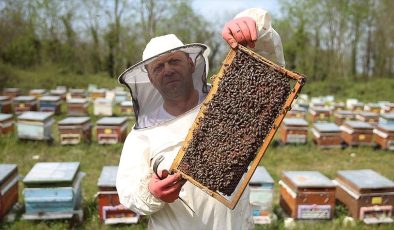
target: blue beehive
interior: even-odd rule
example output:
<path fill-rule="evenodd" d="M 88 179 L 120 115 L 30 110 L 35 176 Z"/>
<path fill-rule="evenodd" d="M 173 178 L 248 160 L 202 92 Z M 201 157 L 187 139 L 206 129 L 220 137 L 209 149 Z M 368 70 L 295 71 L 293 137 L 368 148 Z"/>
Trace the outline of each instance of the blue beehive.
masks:
<path fill-rule="evenodd" d="M 44 96 L 39 99 L 39 105 L 40 109 L 39 110 L 43 112 L 52 112 L 56 114 L 60 114 L 60 108 L 61 98 L 58 96 Z"/>
<path fill-rule="evenodd" d="M 382 115 L 381 113 L 379 120 L 379 124 L 386 125 L 394 125 L 394 113 L 383 113 Z"/>
<path fill-rule="evenodd" d="M 124 91 L 116 91 L 115 94 L 115 101 L 116 103 L 120 103 L 127 100 L 128 93 Z"/>

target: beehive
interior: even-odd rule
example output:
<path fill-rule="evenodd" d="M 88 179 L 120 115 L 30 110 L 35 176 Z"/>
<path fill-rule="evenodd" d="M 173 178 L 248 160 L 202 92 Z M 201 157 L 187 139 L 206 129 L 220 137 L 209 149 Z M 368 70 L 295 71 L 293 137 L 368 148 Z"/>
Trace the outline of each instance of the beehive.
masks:
<path fill-rule="evenodd" d="M 274 184 L 274 180 L 268 172 L 263 166 L 258 166 L 249 182 L 250 190 L 250 202 L 252 206 L 252 213 L 253 219 L 255 224 L 270 224 L 271 222 L 272 207 Z"/>
<path fill-rule="evenodd" d="M 340 126 L 342 139 L 349 145 L 351 146 L 366 145 L 372 145 L 373 143 L 373 126 L 366 122 L 358 121 L 348 121 L 344 123 L 344 124 Z"/>
<path fill-rule="evenodd" d="M 72 98 L 86 98 L 86 91 L 83 89 L 70 89 L 69 91 L 71 99 Z"/>
<path fill-rule="evenodd" d="M 80 172 L 79 168 L 80 162 L 42 162 L 36 163 L 23 180 L 24 186 L 23 192 L 25 204 L 25 213 L 21 218 L 30 220 L 41 219 L 67 219 L 77 215 L 82 221 L 83 212 L 81 208 L 82 195 L 81 194 L 81 183 L 84 173 Z"/>
<path fill-rule="evenodd" d="M 90 94 L 90 97 L 92 101 L 94 101 L 99 98 L 105 98 L 106 96 L 106 90 L 104 89 L 97 89 L 93 90 Z"/>
<path fill-rule="evenodd" d="M 15 114 L 20 114 L 27 111 L 37 111 L 37 101 L 35 97 L 33 96 L 18 96 L 13 99 L 13 106 Z"/>
<path fill-rule="evenodd" d="M 331 113 L 331 109 L 327 107 L 311 107 L 309 110 L 309 112 L 311 116 L 311 120 L 312 122 L 321 121 L 329 121 L 330 119 Z"/>
<path fill-rule="evenodd" d="M 55 122 L 52 112 L 33 112 L 29 111 L 31 112 L 26 112 L 18 116 L 17 127 L 18 137 L 19 139 L 42 140 L 52 140 L 52 126 Z"/>
<path fill-rule="evenodd" d="M 319 172 L 317 171 L 284 171 L 282 178 L 279 182 L 280 188 L 280 205 L 293 219 L 332 219 L 334 215 L 335 203 L 335 184 L 328 178 Z"/>
<path fill-rule="evenodd" d="M 390 113 L 385 113 L 381 114 L 379 120 L 379 124 L 385 124 L 389 125 L 390 124 L 394 124 L 394 112 Z"/>
<path fill-rule="evenodd" d="M 292 106 L 291 110 L 288 111 L 286 115 L 286 118 L 299 118 L 306 119 L 306 115 L 307 109 L 303 108 L 305 107 L 296 106 L 293 108 Z"/>
<path fill-rule="evenodd" d="M 18 178 L 19 180 L 17 166 L 14 164 L 0 164 L 0 220 L 4 217 L 17 202 L 18 200 Z"/>
<path fill-rule="evenodd" d="M 297 118 L 285 118 L 283 121 L 282 125 L 280 127 L 280 139 L 281 143 L 286 144 L 305 144 L 307 140 L 308 132 L 308 124 L 306 120 L 305 119 Z"/>
<path fill-rule="evenodd" d="M 126 101 L 128 99 L 128 95 L 127 92 L 123 91 L 115 91 L 115 103 L 120 103 Z"/>
<path fill-rule="evenodd" d="M 347 110 L 342 110 L 334 112 L 335 123 L 338 125 L 342 125 L 345 121 L 347 121 L 355 119 L 355 113 L 353 111 Z"/>
<path fill-rule="evenodd" d="M 132 101 L 125 101 L 121 102 L 120 106 L 121 114 L 124 115 L 132 115 L 134 112 L 133 108 L 133 104 Z"/>
<path fill-rule="evenodd" d="M 59 115 L 61 112 L 61 98 L 58 96 L 42 96 L 39 100 L 39 111 L 46 112 L 52 112 L 57 115 Z"/>
<path fill-rule="evenodd" d="M 314 142 L 320 147 L 324 148 L 341 147 L 342 140 L 341 137 L 341 131 L 339 127 L 334 123 L 314 123 L 313 126 L 312 130 L 313 138 Z"/>
<path fill-rule="evenodd" d="M 88 102 L 86 98 L 72 98 L 67 100 L 67 114 L 73 116 L 83 116 L 88 115 Z"/>
<path fill-rule="evenodd" d="M 56 89 L 50 90 L 50 95 L 55 96 L 56 96 L 60 97 L 62 101 L 65 101 L 66 99 L 67 90 L 66 89 L 58 88 L 60 89 Z"/>
<path fill-rule="evenodd" d="M 377 126 L 373 131 L 375 135 L 374 138 L 378 146 L 385 150 L 394 150 L 394 124 L 381 124 Z"/>
<path fill-rule="evenodd" d="M 364 111 L 375 113 L 379 114 L 381 111 L 381 106 L 379 104 L 373 103 L 369 103 L 364 106 Z"/>
<path fill-rule="evenodd" d="M 369 112 L 361 112 L 355 115 L 357 120 L 369 123 L 372 125 L 376 125 L 378 123 L 379 119 L 379 113 Z"/>
<path fill-rule="evenodd" d="M 14 128 L 14 124 L 13 117 L 11 114 L 4 114 L 0 113 L 0 134 L 5 134 L 10 133 L 12 132 Z"/>
<path fill-rule="evenodd" d="M 352 111 L 358 113 L 358 112 L 362 112 L 364 109 L 364 103 L 358 102 L 353 104 L 352 103 L 351 109 Z"/>
<path fill-rule="evenodd" d="M 394 203 L 394 182 L 374 171 L 370 169 L 365 169 L 361 170 L 348 170 L 338 171 L 334 183 L 337 184 L 336 198 L 347 207 L 352 217 L 358 220 L 363 220 L 366 224 L 385 223 L 392 223 L 392 214 Z"/>
<path fill-rule="evenodd" d="M 99 119 L 96 124 L 96 128 L 97 140 L 99 144 L 114 144 L 123 142 L 126 138 L 127 134 L 127 118 L 125 117 L 106 117 Z"/>
<path fill-rule="evenodd" d="M 108 116 L 112 116 L 113 110 L 113 101 L 112 99 L 100 98 L 96 98 L 94 102 L 94 115 L 98 116 L 99 115 Z"/>
<path fill-rule="evenodd" d="M 47 93 L 48 92 L 44 89 L 33 89 L 29 91 L 29 95 L 32 96 L 33 96 L 37 99 L 39 99 Z"/>
<path fill-rule="evenodd" d="M 92 125 L 89 117 L 68 117 L 58 122 L 59 135 L 60 143 L 64 145 L 67 144 L 77 144 L 83 142 L 91 142 L 92 136 Z"/>
<path fill-rule="evenodd" d="M 382 112 L 385 113 L 394 113 L 394 103 L 387 103 L 383 105 L 382 108 Z"/>
<path fill-rule="evenodd" d="M 118 166 L 104 166 L 102 170 L 97 184 L 100 191 L 97 193 L 98 203 L 98 208 L 99 216 L 100 220 L 106 224 L 132 223 L 138 223 L 140 216 L 127 208 L 120 203 L 118 193 L 116 189 L 116 179 L 118 168 Z"/>
<path fill-rule="evenodd" d="M 214 79 L 212 87 L 201 107 L 199 113 L 170 169 L 171 172 L 180 172 L 182 176 L 230 208 L 234 208 L 243 192 L 282 120 L 289 109 L 294 98 L 302 86 L 304 81 L 303 77 L 274 64 L 243 47 L 239 46 L 238 50 L 231 50 L 218 74 Z M 294 80 L 294 87 L 291 91 L 290 80 Z"/>
<path fill-rule="evenodd" d="M 10 97 L 6 96 L 0 96 L 0 113 L 12 113 L 12 108 L 11 101 Z"/>
<path fill-rule="evenodd" d="M 338 103 L 334 103 L 332 107 L 333 107 L 333 112 L 344 110 L 346 109 L 345 104 L 340 102 Z"/>
<path fill-rule="evenodd" d="M 4 96 L 8 96 L 11 100 L 12 99 L 21 95 L 21 90 L 18 88 L 4 88 L 3 90 L 3 94 Z"/>

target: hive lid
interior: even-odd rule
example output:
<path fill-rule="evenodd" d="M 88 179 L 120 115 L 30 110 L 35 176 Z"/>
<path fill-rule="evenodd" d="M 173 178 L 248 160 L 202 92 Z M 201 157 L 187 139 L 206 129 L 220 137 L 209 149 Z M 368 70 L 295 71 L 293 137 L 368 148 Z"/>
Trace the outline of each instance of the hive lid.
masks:
<path fill-rule="evenodd" d="M 15 101 L 34 101 L 37 99 L 33 96 L 18 96 L 13 99 Z"/>
<path fill-rule="evenodd" d="M 56 102 L 61 100 L 62 99 L 58 96 L 44 96 L 39 99 L 41 101 L 45 101 Z"/>
<path fill-rule="evenodd" d="M 366 189 L 377 189 L 394 188 L 394 182 L 390 180 L 378 173 L 370 169 L 363 169 L 361 170 L 345 170 L 339 171 L 337 172 L 337 176 L 346 180 L 353 187 L 359 190 Z"/>
<path fill-rule="evenodd" d="M 370 112 L 360 112 L 359 115 L 363 117 L 379 117 L 379 114 L 378 113 Z"/>
<path fill-rule="evenodd" d="M 48 119 L 53 116 L 53 112 L 44 112 L 28 111 L 29 112 L 25 112 L 18 116 L 18 119 L 20 120 L 24 119 L 22 120 L 42 121 Z"/>
<path fill-rule="evenodd" d="M 0 101 L 7 101 L 11 99 L 7 96 L 0 96 Z"/>
<path fill-rule="evenodd" d="M 122 103 L 121 101 L 121 106 L 128 106 L 132 107 L 133 105 L 132 101 L 123 101 Z"/>
<path fill-rule="evenodd" d="M 380 115 L 382 118 L 389 120 L 394 120 L 394 113 L 384 113 Z"/>
<path fill-rule="evenodd" d="M 69 125 L 82 124 L 87 122 L 90 121 L 90 117 L 68 117 L 58 122 L 59 125 Z"/>
<path fill-rule="evenodd" d="M 353 115 L 354 115 L 354 112 L 353 112 L 349 110 L 338 110 L 340 111 L 336 111 L 335 114 L 342 115 L 350 115 L 348 116 Z"/>
<path fill-rule="evenodd" d="M 104 98 L 97 98 L 96 100 L 95 98 L 95 103 L 112 103 L 112 99 Z"/>
<path fill-rule="evenodd" d="M 41 162 L 34 165 L 34 166 L 25 177 L 23 181 L 25 185 L 48 184 L 58 184 L 62 183 L 66 184 L 71 185 L 79 170 L 80 162 Z"/>
<path fill-rule="evenodd" d="M 373 129 L 373 126 L 370 124 L 366 122 L 360 121 L 347 121 L 343 124 L 345 125 L 353 128 L 364 129 Z"/>
<path fill-rule="evenodd" d="M 100 187 L 115 187 L 116 185 L 116 179 L 118 168 L 118 166 L 104 166 L 99 177 L 97 185 Z"/>
<path fill-rule="evenodd" d="M 0 164 L 0 186 L 1 186 L 7 177 L 15 170 L 16 170 L 17 166 L 16 164 Z"/>
<path fill-rule="evenodd" d="M 325 107 L 323 107 L 317 106 L 319 107 L 311 107 L 310 109 L 311 111 L 320 112 L 329 112 L 333 109 Z"/>
<path fill-rule="evenodd" d="M 115 95 L 118 96 L 126 96 L 127 94 L 127 92 L 125 91 L 115 91 Z"/>
<path fill-rule="evenodd" d="M 124 123 L 128 120 L 127 119 L 126 117 L 104 117 L 100 119 L 95 123 L 98 125 L 119 125 Z"/>
<path fill-rule="evenodd" d="M 378 124 L 378 129 L 385 130 L 385 131 L 394 132 L 394 124 L 380 124 L 379 126 Z"/>
<path fill-rule="evenodd" d="M 55 95 L 59 95 L 66 94 L 67 90 L 65 89 L 54 89 L 50 90 L 50 93 Z"/>
<path fill-rule="evenodd" d="M 283 177 L 286 178 L 298 188 L 314 188 L 331 187 L 335 187 L 335 184 L 328 178 L 319 172 L 317 171 L 286 171 L 283 173 Z"/>
<path fill-rule="evenodd" d="M 319 131 L 320 132 L 339 132 L 341 131 L 339 127 L 334 123 L 314 123 L 313 125 L 315 129 Z"/>
<path fill-rule="evenodd" d="M 287 125 L 306 126 L 308 126 L 308 124 L 306 120 L 301 118 L 284 118 L 283 121 L 284 124 Z"/>
<path fill-rule="evenodd" d="M 0 121 L 4 121 L 9 119 L 12 118 L 13 115 L 11 114 L 6 114 L 0 113 Z"/>
<path fill-rule="evenodd" d="M 70 89 L 69 91 L 73 93 L 85 93 L 85 90 L 83 89 Z"/>
<path fill-rule="evenodd" d="M 77 104 L 83 104 L 88 102 L 86 98 L 71 98 L 67 100 L 67 103 L 74 104 L 74 103 Z"/>
<path fill-rule="evenodd" d="M 255 171 L 249 182 L 249 183 L 253 184 L 257 184 L 268 183 L 273 184 L 274 182 L 273 178 L 271 176 L 267 170 L 262 166 L 258 166 Z"/>
<path fill-rule="evenodd" d="M 47 91 L 44 89 L 33 89 L 29 91 L 30 93 L 41 94 L 45 93 Z"/>

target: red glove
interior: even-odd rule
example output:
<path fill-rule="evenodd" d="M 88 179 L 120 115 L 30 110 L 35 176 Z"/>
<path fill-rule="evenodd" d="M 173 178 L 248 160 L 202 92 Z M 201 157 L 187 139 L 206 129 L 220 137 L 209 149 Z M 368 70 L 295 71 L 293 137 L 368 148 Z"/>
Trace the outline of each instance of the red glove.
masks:
<path fill-rule="evenodd" d="M 250 48 L 254 48 L 255 44 L 255 42 L 257 39 L 257 34 L 256 23 L 252 18 L 248 17 L 242 17 L 240 18 L 234 19 L 225 24 L 225 25 L 222 31 L 222 36 L 225 41 L 233 48 L 235 48 L 236 47 L 238 43 L 249 46 Z"/>
<path fill-rule="evenodd" d="M 179 196 L 180 191 L 186 180 L 182 178 L 180 173 L 172 174 L 174 175 L 170 175 L 169 176 L 168 171 L 163 170 L 165 171 L 159 171 L 159 175 L 160 173 L 162 179 L 158 178 L 154 173 L 152 177 L 151 178 L 148 187 L 149 190 L 153 196 L 159 199 L 168 203 L 171 203 L 175 201 Z"/>

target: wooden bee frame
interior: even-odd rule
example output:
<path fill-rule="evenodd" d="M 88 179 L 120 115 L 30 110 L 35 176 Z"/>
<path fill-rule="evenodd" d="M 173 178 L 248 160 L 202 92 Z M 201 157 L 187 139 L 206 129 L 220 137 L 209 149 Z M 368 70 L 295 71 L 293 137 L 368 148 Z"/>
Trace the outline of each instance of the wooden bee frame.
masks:
<path fill-rule="evenodd" d="M 269 144 L 273 138 L 277 130 L 290 107 L 294 99 L 300 91 L 305 81 L 305 77 L 290 71 L 274 63 L 246 48 L 239 45 L 238 49 L 261 64 L 269 67 L 271 72 L 272 71 L 278 72 L 284 76 L 296 81 L 294 87 L 291 89 L 288 97 L 275 120 L 273 125 L 256 154 L 255 158 L 249 163 L 249 168 L 238 183 L 236 190 L 231 195 L 231 199 L 228 199 L 217 191 L 213 191 L 197 181 L 191 176 L 180 170 L 179 166 L 189 144 L 193 136 L 193 131 L 199 129 L 200 121 L 207 109 L 209 103 L 218 90 L 220 81 L 221 81 L 226 70 L 232 63 L 238 50 L 230 50 L 221 67 L 218 74 L 213 77 L 213 81 L 211 89 L 200 109 L 200 110 L 187 136 L 170 169 L 170 172 L 177 172 L 181 173 L 182 177 L 186 179 L 202 190 L 222 203 L 230 209 L 234 209 L 253 174 L 256 168 L 259 164 Z"/>

